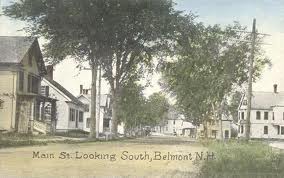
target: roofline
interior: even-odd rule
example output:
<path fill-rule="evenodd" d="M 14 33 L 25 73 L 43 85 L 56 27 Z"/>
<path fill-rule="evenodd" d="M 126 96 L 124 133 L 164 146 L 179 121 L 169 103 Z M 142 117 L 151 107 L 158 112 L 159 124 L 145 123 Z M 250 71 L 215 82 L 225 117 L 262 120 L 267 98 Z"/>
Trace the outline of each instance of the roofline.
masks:
<path fill-rule="evenodd" d="M 64 96 L 64 98 L 71 100 L 73 99 L 70 98 L 61 91 L 48 80 L 44 77 L 43 76 L 43 81 L 48 82 L 48 84 L 53 86 L 54 89 L 62 95 Z"/>

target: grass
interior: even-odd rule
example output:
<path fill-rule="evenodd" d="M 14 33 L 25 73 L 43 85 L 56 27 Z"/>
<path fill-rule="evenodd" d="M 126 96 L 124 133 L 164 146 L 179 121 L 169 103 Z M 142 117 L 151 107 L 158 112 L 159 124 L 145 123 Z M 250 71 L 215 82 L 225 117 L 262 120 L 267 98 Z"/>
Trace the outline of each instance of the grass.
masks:
<path fill-rule="evenodd" d="M 284 177 L 284 154 L 278 151 L 278 152 L 274 150 L 266 144 L 260 142 L 254 141 L 247 143 L 240 141 L 216 142 L 211 141 L 207 142 L 203 142 L 203 144 L 207 144 L 210 151 L 214 152 L 216 156 L 216 160 L 208 160 L 201 166 L 200 173 L 200 178 L 209 178 L 214 177 L 223 178 L 255 178 L 253 177 L 262 178 L 262 177 L 269 178 L 280 178 Z"/>
<path fill-rule="evenodd" d="M 58 132 L 54 134 L 57 136 L 69 137 L 76 138 L 87 138 L 89 134 L 90 133 L 80 130 L 70 130 L 66 132 Z"/>
<path fill-rule="evenodd" d="M 43 139 L 51 137 L 49 136 L 44 135 L 36 136 L 28 134 L 24 134 L 10 133 L 6 133 L 4 134 L 0 134 L 0 150 L 1 148 L 12 147 L 16 147 L 32 145 L 44 145 L 48 144 L 42 141 L 38 141 L 34 140 L 35 138 L 39 138 Z"/>
<path fill-rule="evenodd" d="M 72 130 L 71 131 L 63 133 L 56 133 L 55 137 L 56 136 L 68 137 L 69 138 L 59 139 L 54 137 L 54 135 L 41 135 L 21 134 L 12 132 L 3 134 L 0 133 L 0 150 L 1 148 L 14 147 L 29 146 L 42 145 L 46 145 L 50 143 L 54 143 L 75 144 L 84 143 L 101 142 L 105 142 L 106 140 L 98 139 L 90 139 L 88 138 L 88 134 L 82 131 Z M 131 138 L 112 138 L 114 139 L 108 139 L 107 142 L 114 141 L 119 141 L 129 139 Z M 73 138 L 86 138 L 84 139 L 71 139 Z"/>

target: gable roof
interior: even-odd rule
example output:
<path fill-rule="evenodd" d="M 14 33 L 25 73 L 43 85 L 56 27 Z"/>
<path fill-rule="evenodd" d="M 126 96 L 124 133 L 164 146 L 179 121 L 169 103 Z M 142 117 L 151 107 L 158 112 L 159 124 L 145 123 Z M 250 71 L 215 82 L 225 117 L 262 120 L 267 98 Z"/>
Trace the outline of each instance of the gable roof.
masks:
<path fill-rule="evenodd" d="M 270 109 L 271 107 L 278 106 L 284 106 L 284 92 L 280 92 L 276 93 L 272 92 L 263 92 L 256 91 L 252 92 L 252 106 L 251 104 L 252 109 Z"/>
<path fill-rule="evenodd" d="M 103 107 L 108 107 L 110 100 L 109 102 L 109 98 L 108 94 L 101 94 L 100 101 L 100 105 Z M 90 94 L 86 95 L 87 94 L 82 94 L 78 96 L 78 98 L 83 97 L 85 97 L 90 103 L 91 101 L 91 95 Z"/>
<path fill-rule="evenodd" d="M 38 52 L 37 63 L 40 70 L 40 73 L 45 74 L 46 72 L 45 66 L 39 46 L 37 38 L 33 37 L 21 36 L 0 36 L 0 64 L 8 64 L 19 64 L 32 47 L 33 45 L 38 48 Z"/>
<path fill-rule="evenodd" d="M 31 37 L 11 36 L 0 36 L 0 62 L 3 63 L 20 63 L 24 56 L 28 51 L 31 46 L 36 39 L 36 38 Z"/>
<path fill-rule="evenodd" d="M 79 105 L 84 106 L 84 104 L 77 98 L 71 93 L 61 85 L 57 82 L 53 80 L 47 79 L 49 78 L 43 78 L 46 80 L 50 83 L 60 91 L 64 94 L 74 103 Z"/>

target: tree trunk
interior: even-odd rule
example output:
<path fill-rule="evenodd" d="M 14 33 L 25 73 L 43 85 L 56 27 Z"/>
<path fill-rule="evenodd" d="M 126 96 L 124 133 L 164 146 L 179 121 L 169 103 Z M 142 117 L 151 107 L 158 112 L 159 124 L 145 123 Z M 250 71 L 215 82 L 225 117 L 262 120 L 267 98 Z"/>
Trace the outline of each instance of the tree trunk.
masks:
<path fill-rule="evenodd" d="M 89 138 L 95 138 L 96 136 L 96 88 L 97 72 L 97 68 L 96 64 L 92 63 L 91 65 L 92 75 L 91 93 L 91 107 L 90 124 L 90 133 Z"/>
<path fill-rule="evenodd" d="M 117 115 L 118 103 L 118 99 L 119 99 L 116 91 L 112 91 L 112 95 L 113 99 L 112 104 L 112 117 L 111 132 L 115 138 L 117 136 L 117 132 L 118 120 Z"/>
<path fill-rule="evenodd" d="M 208 131 L 207 120 L 205 120 L 203 125 L 204 127 L 204 136 L 206 140 L 208 137 Z"/>

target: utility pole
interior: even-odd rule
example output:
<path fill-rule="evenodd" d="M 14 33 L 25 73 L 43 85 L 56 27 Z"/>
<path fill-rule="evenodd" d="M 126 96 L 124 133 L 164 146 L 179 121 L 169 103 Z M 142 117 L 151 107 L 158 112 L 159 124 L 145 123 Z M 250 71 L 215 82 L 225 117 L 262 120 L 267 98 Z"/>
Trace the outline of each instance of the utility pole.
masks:
<path fill-rule="evenodd" d="M 248 83 L 247 100 L 247 113 L 245 129 L 245 138 L 247 142 L 250 138 L 250 123 L 251 107 L 252 89 L 252 85 L 253 67 L 255 51 L 256 32 L 256 19 L 253 19 L 253 24 L 251 36 L 252 40 L 251 54 L 249 64 L 249 76 Z"/>
<path fill-rule="evenodd" d="M 100 122 L 100 114 L 101 110 L 100 112 L 101 102 L 101 66 L 99 66 L 99 70 L 98 74 L 99 72 L 98 80 L 99 78 L 98 89 L 98 98 L 97 96 L 98 100 L 98 108 L 97 115 L 97 119 L 96 126 L 97 124 L 96 133 L 96 138 L 99 138 L 99 134 Z"/>

